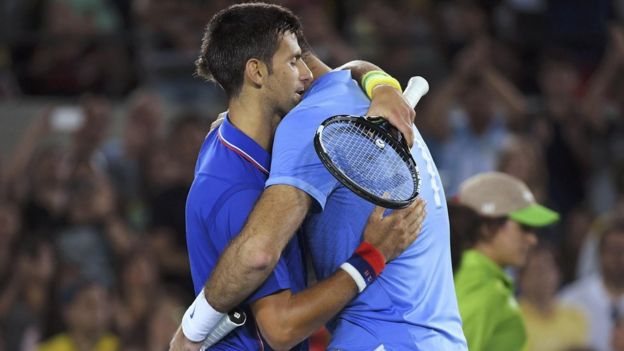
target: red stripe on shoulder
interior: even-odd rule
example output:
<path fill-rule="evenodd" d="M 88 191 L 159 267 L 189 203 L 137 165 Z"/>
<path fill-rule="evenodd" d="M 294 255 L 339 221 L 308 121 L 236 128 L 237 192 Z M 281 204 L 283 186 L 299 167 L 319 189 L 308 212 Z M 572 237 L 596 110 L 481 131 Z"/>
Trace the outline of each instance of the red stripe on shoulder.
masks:
<path fill-rule="evenodd" d="M 269 171 L 265 168 L 258 162 L 249 155 L 231 143 L 224 139 L 220 133 L 218 133 L 218 138 L 221 143 L 227 148 L 231 150 L 251 163 L 258 169 L 262 172 L 268 175 Z"/>

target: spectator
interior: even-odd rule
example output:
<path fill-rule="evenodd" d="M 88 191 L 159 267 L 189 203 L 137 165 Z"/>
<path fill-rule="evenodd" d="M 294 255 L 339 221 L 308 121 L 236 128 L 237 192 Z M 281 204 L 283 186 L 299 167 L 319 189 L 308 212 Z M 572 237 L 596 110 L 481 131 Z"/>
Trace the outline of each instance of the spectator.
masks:
<path fill-rule="evenodd" d="M 170 145 L 176 161 L 182 171 L 180 182 L 189 187 L 193 180 L 194 176 L 194 170 L 198 152 L 201 144 L 205 138 L 209 130 L 210 120 L 202 117 L 198 112 L 188 111 L 180 114 L 172 121 L 170 129 L 169 138 Z"/>
<path fill-rule="evenodd" d="M 148 209 L 151 216 L 149 239 L 163 275 L 165 282 L 179 286 L 185 286 L 192 290 L 192 284 L 187 257 L 185 215 L 186 198 L 194 175 L 195 163 L 199 147 L 207 134 L 208 124 L 197 115 L 193 113 L 186 113 L 173 121 L 169 136 L 162 147 L 154 147 L 148 161 L 146 173 L 149 178 L 149 205 Z M 167 171 L 163 172 L 166 167 Z"/>
<path fill-rule="evenodd" d="M 103 143 L 109 135 L 112 116 L 112 109 L 110 101 L 102 96 L 88 95 L 84 95 L 81 99 L 79 107 L 82 117 L 82 121 L 79 125 L 76 130 L 71 133 L 70 156 L 70 165 L 72 166 L 83 163 L 90 163 L 101 170 L 105 170 L 107 165 L 106 160 L 100 149 Z"/>
<path fill-rule="evenodd" d="M 432 139 L 435 159 L 441 170 L 446 193 L 451 196 L 455 194 L 460 183 L 467 178 L 480 172 L 493 171 L 500 152 L 509 136 L 508 123 L 517 124 L 524 116 L 526 107 L 523 95 L 517 91 L 510 82 L 487 61 L 490 53 L 487 41 L 479 39 L 459 54 L 456 68 L 445 82 L 433 93 L 423 120 L 423 126 Z"/>
<path fill-rule="evenodd" d="M 624 192 L 624 188 L 621 181 L 624 168 L 624 156 L 622 141 L 624 137 L 624 119 L 622 115 L 624 108 L 624 99 L 620 93 L 624 80 L 622 79 L 624 72 L 624 28 L 620 25 L 613 25 L 610 29 L 610 43 L 600 64 L 589 81 L 587 94 L 583 101 L 583 109 L 591 135 L 591 171 L 588 185 L 593 189 L 587 194 L 589 203 L 594 211 L 598 213 L 606 212 L 614 207 L 619 198 Z"/>
<path fill-rule="evenodd" d="M 589 157 L 588 130 L 577 93 L 580 78 L 578 69 L 570 54 L 565 51 L 553 49 L 542 58 L 539 74 L 539 85 L 542 94 L 535 113 L 535 120 L 531 122 L 534 134 L 540 142 L 544 152 L 548 169 L 548 195 L 554 208 L 560 212 L 564 218 L 576 207 L 581 204 L 586 195 L 585 183 L 588 176 Z"/>
<path fill-rule="evenodd" d="M 63 319 L 66 325 L 65 331 L 40 344 L 38 351 L 120 351 L 118 338 L 110 332 L 111 328 L 111 296 L 104 286 L 98 283 L 89 281 L 76 281 L 69 285 L 62 293 L 62 305 Z"/>
<path fill-rule="evenodd" d="M 610 351 L 609 343 L 613 333 L 617 331 L 616 324 L 624 313 L 624 221 L 620 218 L 615 218 L 600 236 L 599 247 L 600 272 L 582 278 L 566 287 L 561 293 L 561 300 L 582 310 L 589 322 L 590 345 L 598 351 Z"/>
<path fill-rule="evenodd" d="M 555 297 L 560 281 L 560 273 L 552 250 L 547 244 L 541 244 L 531 250 L 524 268 L 519 273 L 519 285 L 521 294 L 519 300 L 521 310 L 526 323 L 528 339 L 528 351 L 561 351 L 576 347 L 587 346 L 587 338 L 588 324 L 583 313 L 576 308 L 564 305 Z"/>
<path fill-rule="evenodd" d="M 560 254 L 562 258 L 561 262 L 567 263 L 561 266 L 562 278 L 562 283 L 566 285 L 580 277 L 590 274 L 598 270 L 598 240 L 594 234 L 595 230 L 594 226 L 602 220 L 594 218 L 593 213 L 584 207 L 579 207 L 571 212 L 564 221 L 563 226 L 563 231 L 560 240 Z"/>
<path fill-rule="evenodd" d="M 454 274 L 457 272 L 463 253 L 471 248 L 472 244 L 466 237 L 469 233 L 477 233 L 480 223 L 479 219 L 475 214 L 473 210 L 458 203 L 455 198 L 454 200 L 448 202 L 448 208 L 450 221 L 451 245 L 451 254 L 452 266 Z"/>
<path fill-rule="evenodd" d="M 593 218 L 589 219 L 589 223 L 582 227 L 585 234 L 582 241 L 579 245 L 579 257 L 575 269 L 576 269 L 574 278 L 580 278 L 600 272 L 600 260 L 599 245 L 602 234 L 615 220 L 624 216 L 624 198 L 621 198 L 612 209 Z"/>
<path fill-rule="evenodd" d="M 66 223 L 66 213 L 69 200 L 67 190 L 69 173 L 66 167 L 66 150 L 59 146 L 51 146 L 46 149 L 40 148 L 36 154 L 28 161 L 30 166 L 18 175 L 17 182 L 24 182 L 26 186 L 22 202 L 25 231 L 53 238 L 56 234 Z"/>
<path fill-rule="evenodd" d="M 80 275 L 103 283 L 109 287 L 113 286 L 115 277 L 113 264 L 116 258 L 121 257 L 129 251 L 136 239 L 115 210 L 115 192 L 105 175 L 92 168 L 87 164 L 80 164 L 76 170 L 70 181 L 70 200 L 67 213 L 68 225 L 60 231 L 56 242 L 59 252 L 61 263 L 79 269 Z"/>
<path fill-rule="evenodd" d="M 32 32 L 41 35 L 26 49 L 16 52 L 19 56 L 18 77 L 24 91 L 29 94 L 78 95 L 86 91 L 117 95 L 124 94 L 132 83 L 133 77 L 130 67 L 129 54 L 124 43 L 113 39 L 120 27 L 121 22 L 116 9 L 109 2 L 101 0 L 85 1 L 51 0 L 23 6 L 34 8 L 25 17 L 34 16 Z"/>
<path fill-rule="evenodd" d="M 143 347 L 147 339 L 147 324 L 152 311 L 158 307 L 156 300 L 157 293 L 146 294 L 145 291 L 158 292 L 161 287 L 156 263 L 147 249 L 143 248 L 137 248 L 126 255 L 124 264 L 119 267 L 119 279 L 118 289 L 119 293 L 115 309 L 115 324 L 124 345 L 135 345 Z M 174 329 L 169 335 L 173 335 Z"/>
<path fill-rule="evenodd" d="M 102 150 L 106 158 L 107 170 L 119 196 L 118 203 L 122 216 L 136 229 L 144 230 L 147 226 L 146 201 L 145 176 L 142 172 L 142 166 L 153 146 L 164 134 L 165 107 L 162 98 L 156 93 L 145 90 L 141 90 L 134 93 L 129 99 L 123 130 L 121 138 L 111 140 L 104 145 Z"/>
<path fill-rule="evenodd" d="M 10 303 L 9 307 L 5 317 L 6 344 L 6 350 L 32 350 L 36 344 L 48 329 L 47 323 L 52 312 L 53 275 L 55 272 L 56 262 L 53 249 L 49 242 L 39 239 L 30 237 L 22 239 L 15 255 L 12 275 L 2 297 L 4 303 Z M 12 301 L 6 300 L 11 291 L 15 292 Z"/>
<path fill-rule="evenodd" d="M 547 193 L 547 171 L 541 148 L 525 136 L 516 135 L 510 138 L 500 152 L 497 164 L 497 170 L 504 173 L 511 175 L 523 181 L 535 196 L 538 202 L 545 202 L 548 200 Z"/>
<path fill-rule="evenodd" d="M 526 347 L 527 337 L 525 326 L 520 310 L 513 294 L 514 290 L 512 279 L 503 271 L 508 267 L 519 268 L 525 264 L 529 249 L 537 243 L 536 228 L 550 224 L 558 220 L 558 215 L 550 210 L 536 203 L 534 197 L 526 185 L 519 180 L 503 173 L 491 172 L 474 176 L 461 183 L 457 201 L 472 212 L 473 222 L 479 224 L 464 228 L 474 230 L 461 233 L 463 236 L 454 236 L 453 240 L 463 240 L 466 244 L 453 246 L 470 248 L 462 254 L 460 264 L 455 276 L 456 292 L 465 335 L 470 351 L 491 350 L 522 350 Z M 455 222 L 455 218 L 451 218 L 451 227 Z"/>
<path fill-rule="evenodd" d="M 147 345 L 146 350 L 167 350 L 171 337 L 175 332 L 184 312 L 184 309 L 190 298 L 176 288 L 166 289 L 162 290 L 155 299 L 154 309 L 152 309 L 147 322 Z"/>

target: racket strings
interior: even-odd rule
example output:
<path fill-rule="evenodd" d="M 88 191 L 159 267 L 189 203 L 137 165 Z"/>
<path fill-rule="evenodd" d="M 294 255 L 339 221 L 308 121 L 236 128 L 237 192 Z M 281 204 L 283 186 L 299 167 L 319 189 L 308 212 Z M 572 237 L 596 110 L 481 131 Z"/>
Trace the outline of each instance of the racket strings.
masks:
<path fill-rule="evenodd" d="M 343 122 L 328 124 L 323 130 L 322 143 L 327 153 L 337 168 L 346 176 L 361 187 L 379 197 L 391 200 L 402 200 L 410 197 L 416 191 L 415 184 L 412 180 L 412 172 L 406 164 L 406 158 L 395 150 L 398 144 L 379 132 L 361 123 L 342 121 Z"/>

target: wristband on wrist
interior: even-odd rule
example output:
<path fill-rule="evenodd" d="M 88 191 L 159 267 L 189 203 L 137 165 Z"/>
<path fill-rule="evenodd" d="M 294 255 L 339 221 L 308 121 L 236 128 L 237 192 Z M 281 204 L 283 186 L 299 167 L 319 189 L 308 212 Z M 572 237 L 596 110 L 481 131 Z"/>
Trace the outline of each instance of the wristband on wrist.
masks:
<path fill-rule="evenodd" d="M 402 91 L 402 89 L 399 81 L 391 76 L 384 72 L 379 70 L 367 72 L 362 78 L 361 83 L 362 88 L 366 93 L 370 100 L 372 97 L 372 92 L 375 87 L 379 85 L 389 85 L 395 88 L 400 91 Z"/>
<path fill-rule="evenodd" d="M 368 242 L 362 242 L 354 252 L 352 256 L 344 263 L 339 267 L 342 269 L 353 278 L 358 288 L 359 292 L 362 292 L 366 287 L 372 283 L 383 270 L 385 266 L 385 258 L 381 252 Z"/>
<path fill-rule="evenodd" d="M 187 339 L 193 342 L 202 342 L 215 327 L 225 314 L 217 311 L 209 304 L 204 295 L 204 289 L 202 289 L 194 301 L 186 311 L 182 319 L 182 329 L 183 333 Z"/>

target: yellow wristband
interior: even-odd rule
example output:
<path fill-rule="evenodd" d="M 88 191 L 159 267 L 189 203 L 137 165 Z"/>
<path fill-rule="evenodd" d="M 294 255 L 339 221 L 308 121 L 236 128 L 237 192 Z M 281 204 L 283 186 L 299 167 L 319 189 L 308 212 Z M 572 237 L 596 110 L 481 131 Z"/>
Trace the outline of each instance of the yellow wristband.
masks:
<path fill-rule="evenodd" d="M 362 78 L 361 86 L 364 90 L 369 98 L 372 99 L 372 92 L 375 87 L 379 85 L 388 85 L 393 87 L 402 92 L 401 86 L 398 80 L 392 77 L 386 73 L 382 71 L 376 70 L 378 71 L 370 71 L 365 74 Z"/>

